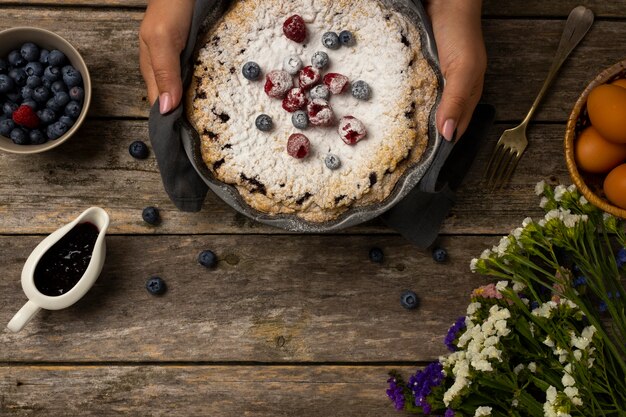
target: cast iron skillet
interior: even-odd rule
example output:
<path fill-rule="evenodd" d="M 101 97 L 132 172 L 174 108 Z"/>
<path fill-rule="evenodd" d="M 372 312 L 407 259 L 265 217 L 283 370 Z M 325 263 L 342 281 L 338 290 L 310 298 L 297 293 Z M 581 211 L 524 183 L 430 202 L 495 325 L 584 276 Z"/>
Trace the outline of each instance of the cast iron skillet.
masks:
<path fill-rule="evenodd" d="M 254 209 L 245 202 L 235 187 L 217 180 L 209 170 L 202 159 L 199 135 L 187 120 L 183 118 L 182 123 L 181 136 L 186 153 L 195 169 L 211 190 L 237 211 L 258 222 L 296 232 L 318 233 L 335 231 L 356 225 L 377 217 L 401 200 L 416 186 L 422 191 L 433 192 L 439 172 L 453 147 L 452 143 L 445 141 L 438 132 L 435 125 L 435 112 L 441 96 L 444 80 L 440 70 L 435 42 L 430 22 L 420 0 L 383 0 L 383 2 L 409 17 L 416 25 L 420 31 L 423 52 L 439 80 L 438 96 L 429 118 L 429 142 L 421 160 L 413 166 L 407 168 L 388 197 L 384 201 L 367 206 L 351 208 L 332 221 L 318 223 L 306 221 L 294 215 L 288 214 L 271 215 Z"/>

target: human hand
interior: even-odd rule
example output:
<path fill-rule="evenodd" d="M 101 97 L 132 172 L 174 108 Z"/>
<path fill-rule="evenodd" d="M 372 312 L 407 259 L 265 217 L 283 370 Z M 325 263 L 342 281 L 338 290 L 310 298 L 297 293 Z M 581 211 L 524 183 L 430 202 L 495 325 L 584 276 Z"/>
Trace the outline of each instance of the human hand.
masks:
<path fill-rule="evenodd" d="M 194 4 L 195 0 L 149 0 L 147 8 L 139 32 L 139 52 L 140 70 L 147 87 L 149 99 L 152 105 L 159 98 L 161 115 L 167 113 L 178 106 L 182 98 L 182 87 L 180 61 L 180 55 L 186 44 L 190 28 Z"/>
<path fill-rule="evenodd" d="M 481 0 L 427 0 L 426 9 L 431 19 L 442 72 L 446 82 L 436 117 L 437 128 L 444 138 L 450 141 L 455 139 L 464 133 L 471 119 L 474 110 L 481 96 L 487 61 L 481 26 Z"/>

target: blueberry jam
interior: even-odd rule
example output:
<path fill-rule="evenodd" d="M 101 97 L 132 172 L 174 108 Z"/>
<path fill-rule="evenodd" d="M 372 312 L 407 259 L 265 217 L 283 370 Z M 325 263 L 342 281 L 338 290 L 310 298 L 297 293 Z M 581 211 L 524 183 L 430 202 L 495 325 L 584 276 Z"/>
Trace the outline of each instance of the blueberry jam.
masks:
<path fill-rule="evenodd" d="M 75 226 L 43 255 L 35 268 L 34 277 L 35 286 L 41 293 L 50 296 L 58 296 L 64 294 L 74 287 L 86 270 L 91 260 L 92 254 L 99 232 L 98 227 L 86 221 Z"/>

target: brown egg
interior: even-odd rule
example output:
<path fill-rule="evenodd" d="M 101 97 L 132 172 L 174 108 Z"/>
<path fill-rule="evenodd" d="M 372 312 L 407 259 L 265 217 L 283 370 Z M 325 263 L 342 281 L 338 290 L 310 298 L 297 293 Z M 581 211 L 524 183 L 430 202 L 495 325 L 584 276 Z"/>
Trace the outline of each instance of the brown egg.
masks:
<path fill-rule="evenodd" d="M 604 191 L 607 198 L 610 202 L 619 207 L 626 209 L 626 164 L 622 164 L 613 169 L 607 176 L 604 181 Z"/>
<path fill-rule="evenodd" d="M 589 126 L 580 133 L 575 143 L 575 157 L 577 166 L 584 171 L 592 173 L 606 173 L 626 160 L 626 144 L 619 144 L 608 141 L 601 136 L 595 127 Z"/>
<path fill-rule="evenodd" d="M 587 110 L 592 124 L 604 138 L 610 141 L 618 143 L 626 143 L 626 88 L 615 85 L 603 84 L 594 88 L 590 93 L 587 100 Z"/>
<path fill-rule="evenodd" d="M 611 85 L 615 85 L 624 88 L 626 88 L 626 79 L 621 78 L 612 82 Z"/>

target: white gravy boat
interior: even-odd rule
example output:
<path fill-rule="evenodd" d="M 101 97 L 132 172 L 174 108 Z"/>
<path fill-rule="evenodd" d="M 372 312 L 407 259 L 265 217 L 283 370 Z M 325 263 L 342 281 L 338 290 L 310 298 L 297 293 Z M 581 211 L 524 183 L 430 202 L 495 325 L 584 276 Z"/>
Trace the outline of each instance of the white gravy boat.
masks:
<path fill-rule="evenodd" d="M 32 252 L 26 261 L 21 274 L 21 282 L 23 290 L 29 300 L 14 316 L 7 326 L 12 332 L 18 332 L 33 318 L 40 309 L 57 310 L 69 307 L 83 297 L 96 281 L 101 272 L 104 263 L 106 251 L 105 235 L 110 221 L 106 211 L 98 207 L 91 207 L 83 212 L 73 221 L 60 228 L 45 238 Z M 63 294 L 56 296 L 45 295 L 37 289 L 34 278 L 36 266 L 46 252 L 72 229 L 77 225 L 86 222 L 91 223 L 97 227 L 98 233 L 90 261 L 83 275 L 73 287 Z"/>

